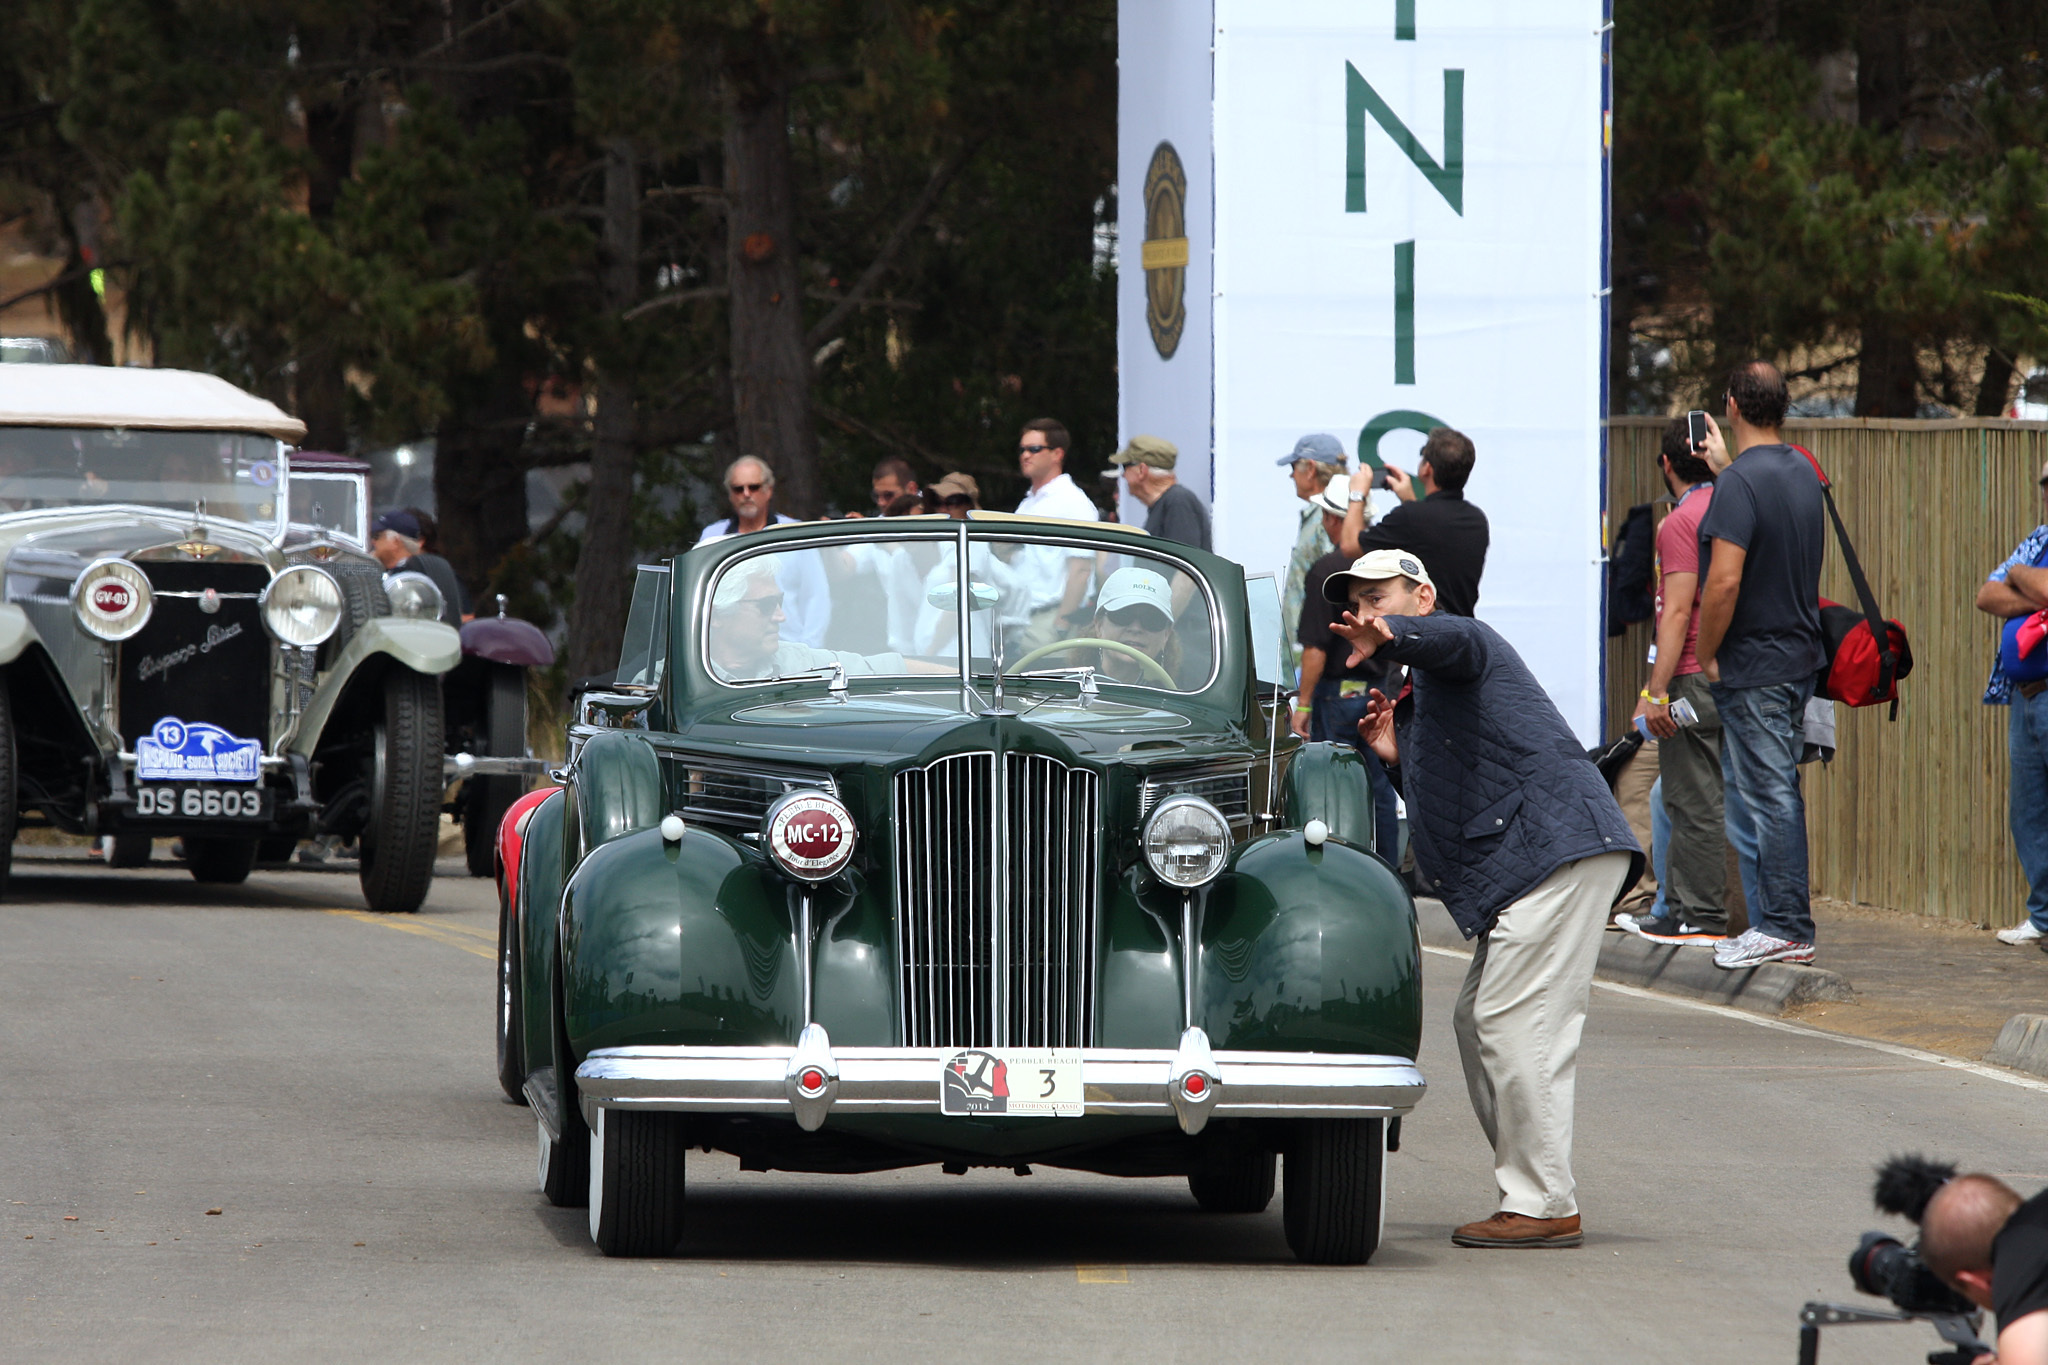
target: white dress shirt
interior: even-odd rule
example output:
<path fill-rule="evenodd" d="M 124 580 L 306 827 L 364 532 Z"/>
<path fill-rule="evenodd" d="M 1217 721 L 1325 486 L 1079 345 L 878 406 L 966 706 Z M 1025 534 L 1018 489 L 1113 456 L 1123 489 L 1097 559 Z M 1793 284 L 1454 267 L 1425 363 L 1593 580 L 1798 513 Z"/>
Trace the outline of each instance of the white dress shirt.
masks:
<path fill-rule="evenodd" d="M 1019 551 L 1010 565 L 1024 584 L 1028 596 L 1024 607 L 1027 614 L 1060 604 L 1066 591 L 1069 560 L 1092 558 L 1093 551 L 1030 544 Z M 1063 471 L 1035 490 L 1029 491 L 1016 508 L 1018 514 L 1092 522 L 1100 519 L 1095 503 Z"/>

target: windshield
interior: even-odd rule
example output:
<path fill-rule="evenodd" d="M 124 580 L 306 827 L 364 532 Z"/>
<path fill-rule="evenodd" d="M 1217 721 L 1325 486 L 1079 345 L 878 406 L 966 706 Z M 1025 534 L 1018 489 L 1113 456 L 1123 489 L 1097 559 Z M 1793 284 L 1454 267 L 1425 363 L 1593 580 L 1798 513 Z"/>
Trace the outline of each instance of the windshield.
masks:
<path fill-rule="evenodd" d="M 290 522 L 295 526 L 342 536 L 358 544 L 364 544 L 365 512 L 362 496 L 363 478 L 355 475 L 318 474 L 294 471 L 289 480 Z"/>
<path fill-rule="evenodd" d="M 708 668 L 723 682 L 750 682 L 831 674 L 836 665 L 849 676 L 959 674 L 963 637 L 973 675 L 1024 674 L 1078 678 L 1085 668 L 1101 681 L 1186 693 L 1206 687 L 1214 673 L 1215 627 L 1210 599 L 1193 572 L 1168 559 L 1139 550 L 1113 552 L 1022 538 L 973 538 L 967 550 L 964 611 L 958 540 L 943 534 L 848 542 L 758 554 L 728 563 L 713 584 L 706 640 Z"/>
<path fill-rule="evenodd" d="M 202 501 L 208 516 L 274 526 L 278 522 L 279 443 L 272 437 L 233 433 L 140 431 L 128 429 L 0 427 L 0 512 L 115 504 L 142 504 L 190 513 Z"/>

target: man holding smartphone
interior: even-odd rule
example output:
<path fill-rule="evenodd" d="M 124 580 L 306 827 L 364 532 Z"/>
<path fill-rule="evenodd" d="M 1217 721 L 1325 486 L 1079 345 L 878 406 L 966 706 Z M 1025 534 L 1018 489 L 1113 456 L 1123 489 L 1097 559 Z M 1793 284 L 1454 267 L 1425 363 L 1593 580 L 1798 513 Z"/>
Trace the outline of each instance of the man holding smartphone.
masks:
<path fill-rule="evenodd" d="M 1365 467 L 1351 475 L 1349 508 L 1338 546 L 1347 557 L 1358 557 L 1376 550 L 1401 548 L 1421 558 L 1434 575 L 1440 609 L 1461 616 L 1474 616 L 1489 542 L 1489 526 L 1485 513 L 1465 499 L 1464 490 L 1477 458 L 1473 443 L 1462 433 L 1446 426 L 1430 430 L 1421 451 L 1421 462 L 1413 479 L 1395 466 L 1385 467 L 1386 485 L 1403 501 L 1376 524 L 1368 527 L 1364 505 L 1376 472 Z"/>
<path fill-rule="evenodd" d="M 1663 520 L 1656 537 L 1658 572 L 1653 663 L 1635 713 L 1658 742 L 1658 768 L 1671 834 L 1664 866 L 1665 910 L 1656 917 L 1626 922 L 1637 935 L 1658 943 L 1711 946 L 1724 940 L 1727 932 L 1725 803 L 1721 767 L 1721 722 L 1696 652 L 1698 630 L 1699 528 L 1714 495 L 1714 475 L 1703 454 L 1710 431 L 1703 411 L 1673 420 L 1663 435 L 1657 463 L 1677 505 Z M 1682 727 L 1671 716 L 1676 701 L 1689 705 L 1698 719 Z"/>

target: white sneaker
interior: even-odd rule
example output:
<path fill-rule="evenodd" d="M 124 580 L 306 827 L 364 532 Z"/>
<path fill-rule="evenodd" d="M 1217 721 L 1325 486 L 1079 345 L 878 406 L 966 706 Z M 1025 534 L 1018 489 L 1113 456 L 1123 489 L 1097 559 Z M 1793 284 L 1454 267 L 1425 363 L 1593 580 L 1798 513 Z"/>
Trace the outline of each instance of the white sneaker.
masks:
<path fill-rule="evenodd" d="M 2042 930 L 2034 926 L 2030 919 L 2012 928 L 1999 931 L 1996 936 L 2003 944 L 2016 946 L 2036 942 L 2048 937 Z"/>

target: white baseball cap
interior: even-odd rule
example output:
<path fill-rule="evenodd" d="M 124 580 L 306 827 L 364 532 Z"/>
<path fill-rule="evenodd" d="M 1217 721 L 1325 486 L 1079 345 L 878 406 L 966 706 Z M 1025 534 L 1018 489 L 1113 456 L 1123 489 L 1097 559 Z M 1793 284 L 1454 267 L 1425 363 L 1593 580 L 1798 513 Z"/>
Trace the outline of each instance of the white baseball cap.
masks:
<path fill-rule="evenodd" d="M 1107 612 L 1134 605 L 1146 605 L 1161 611 L 1170 623 L 1174 618 L 1170 588 L 1164 576 L 1155 571 L 1127 566 L 1112 573 L 1103 584 L 1097 604 L 1099 610 Z"/>
<path fill-rule="evenodd" d="M 1354 562 L 1349 570 L 1331 574 L 1325 579 L 1323 590 L 1326 600 L 1335 604 L 1346 604 L 1350 601 L 1349 588 L 1352 581 L 1366 582 L 1380 581 L 1403 576 L 1434 588 L 1433 582 L 1419 557 L 1407 551 L 1398 549 L 1373 550 Z"/>

